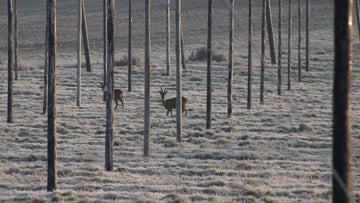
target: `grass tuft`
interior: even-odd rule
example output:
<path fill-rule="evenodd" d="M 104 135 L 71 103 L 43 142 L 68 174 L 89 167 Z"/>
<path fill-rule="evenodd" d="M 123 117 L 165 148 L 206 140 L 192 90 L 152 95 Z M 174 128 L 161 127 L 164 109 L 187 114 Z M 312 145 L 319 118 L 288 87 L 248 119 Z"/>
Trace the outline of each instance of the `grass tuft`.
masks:
<path fill-rule="evenodd" d="M 69 130 L 66 128 L 62 126 L 58 126 L 57 129 L 57 133 L 62 134 L 64 135 L 69 133 Z"/>
<path fill-rule="evenodd" d="M 310 125 L 304 124 L 300 124 L 298 128 L 299 131 L 301 132 L 305 132 L 305 131 L 309 132 L 313 131 L 313 127 Z"/>
<path fill-rule="evenodd" d="M 169 140 L 165 140 L 164 143 L 164 147 L 169 148 L 177 147 L 178 145 L 178 143 L 174 140 L 173 140 L 167 139 Z"/>

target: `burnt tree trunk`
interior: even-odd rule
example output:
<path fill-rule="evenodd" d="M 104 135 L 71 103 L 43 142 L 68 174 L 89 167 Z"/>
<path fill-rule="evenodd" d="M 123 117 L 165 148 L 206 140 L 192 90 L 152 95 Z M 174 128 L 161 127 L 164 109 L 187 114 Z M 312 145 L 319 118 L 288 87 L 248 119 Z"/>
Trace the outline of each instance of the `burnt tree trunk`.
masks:
<path fill-rule="evenodd" d="M 18 80 L 18 0 L 14 0 L 14 35 L 14 62 L 15 76 L 15 80 Z"/>
<path fill-rule="evenodd" d="M 106 85 L 107 83 L 107 32 L 108 34 L 107 25 L 107 1 L 109 0 L 103 0 L 103 84 Z M 103 100 L 106 101 L 106 92 L 103 92 Z"/>
<path fill-rule="evenodd" d="M 166 12 L 167 18 L 166 23 L 167 21 L 167 38 L 166 55 L 167 72 L 167 76 L 169 76 L 171 75 L 171 71 L 170 54 L 170 24 L 171 20 L 170 15 L 171 10 L 170 9 L 170 0 L 168 0 L 167 3 L 167 8 Z"/>
<path fill-rule="evenodd" d="M 234 36 L 234 0 L 230 0 L 231 2 L 230 14 L 229 23 L 230 27 L 229 34 L 229 62 L 228 66 L 229 70 L 228 75 L 228 108 L 227 110 L 228 118 L 232 117 L 232 108 L 233 108 L 232 104 L 233 84 L 233 56 Z"/>
<path fill-rule="evenodd" d="M 298 31 L 298 81 L 301 82 L 302 80 L 302 67 L 301 52 L 302 34 L 301 36 L 302 28 L 301 30 L 302 24 L 302 0 L 299 0 L 298 5 L 299 24 Z"/>
<path fill-rule="evenodd" d="M 182 67 L 185 71 L 186 69 L 186 64 L 184 50 L 183 30 L 181 26 L 181 40 L 180 38 L 181 42 L 181 53 L 182 61 L 181 59 L 182 65 Z M 181 12 L 180 15 L 181 17 Z"/>
<path fill-rule="evenodd" d="M 279 0 L 279 22 L 278 29 L 279 34 L 278 45 L 278 95 L 280 96 L 282 92 L 281 93 L 282 79 L 282 44 L 282 0 Z"/>
<path fill-rule="evenodd" d="M 150 10 L 151 0 L 145 0 L 145 88 L 144 109 L 144 156 L 150 156 L 150 128 L 151 124 L 150 119 L 150 90 L 151 84 L 150 86 L 151 80 L 151 37 L 150 30 L 151 32 L 150 25 Z"/>
<path fill-rule="evenodd" d="M 310 71 L 310 0 L 307 0 L 306 5 L 306 71 Z"/>
<path fill-rule="evenodd" d="M 77 98 L 76 103 L 77 107 L 80 107 L 81 103 L 81 42 L 82 24 L 82 8 L 83 0 L 78 0 L 78 22 L 77 29 L 78 33 L 77 38 Z"/>
<path fill-rule="evenodd" d="M 212 87 L 212 28 L 213 8 L 213 0 L 209 0 L 208 3 L 208 27 L 207 46 L 207 104 L 206 123 L 206 128 L 209 129 L 211 128 L 211 111 Z"/>
<path fill-rule="evenodd" d="M 333 101 L 333 202 L 350 203 L 352 200 L 352 186 L 351 163 L 351 99 L 352 61 L 352 0 L 335 0 L 335 63 L 334 78 Z"/>
<path fill-rule="evenodd" d="M 276 58 L 275 45 L 274 40 L 273 27 L 272 20 L 271 7 L 270 0 L 267 0 L 266 5 L 266 16 L 267 22 L 266 20 L 268 32 L 269 44 L 271 60 L 272 64 L 276 64 Z"/>
<path fill-rule="evenodd" d="M 84 45 L 84 49 L 86 62 L 87 72 L 91 72 L 92 69 L 91 64 L 90 50 L 89 43 L 87 28 L 86 14 L 85 11 L 85 4 L 83 0 L 82 2 L 81 8 L 82 10 L 82 32 Z"/>
<path fill-rule="evenodd" d="M 48 54 L 49 46 L 49 29 L 48 20 L 47 20 L 49 17 L 49 1 L 46 1 L 46 22 L 45 41 L 45 48 L 44 67 L 44 88 L 43 107 L 43 114 L 47 113 L 48 103 L 48 69 L 49 59 Z"/>
<path fill-rule="evenodd" d="M 252 0 L 249 0 L 249 26 L 248 45 L 248 85 L 247 104 L 247 109 L 249 110 L 251 109 L 252 85 L 252 47 Z"/>
<path fill-rule="evenodd" d="M 354 2 L 356 7 L 354 8 L 356 8 L 357 18 L 358 31 L 359 39 L 360 42 L 360 20 L 359 5 L 359 0 L 355 0 Z"/>
<path fill-rule="evenodd" d="M 266 8 L 267 0 L 263 0 L 262 20 L 261 41 L 261 71 L 260 75 L 261 79 L 260 84 L 260 104 L 264 104 L 264 100 L 265 84 L 265 40 L 266 42 L 265 35 L 266 17 Z"/>
<path fill-rule="evenodd" d="M 129 0 L 129 7 L 128 16 L 129 14 L 128 21 L 128 91 L 131 92 L 132 88 L 132 0 Z"/>
<path fill-rule="evenodd" d="M 57 142 L 56 144 L 57 136 L 57 115 L 56 104 L 57 100 L 56 93 L 56 55 L 57 49 L 56 18 L 56 0 L 48 0 L 48 9 L 47 22 L 49 34 L 48 35 L 48 48 L 49 46 L 48 55 L 49 60 L 48 81 L 48 113 L 47 136 L 47 140 L 48 144 L 47 155 L 48 170 L 47 181 L 47 191 L 52 191 L 56 190 L 57 186 Z"/>
<path fill-rule="evenodd" d="M 289 13 L 288 30 L 288 90 L 291 90 L 291 71 L 292 67 L 291 62 L 291 57 L 292 39 L 292 0 L 289 0 Z"/>
<path fill-rule="evenodd" d="M 177 130 L 177 142 L 182 142 L 182 72 L 181 67 L 182 57 L 182 52 L 181 52 L 183 47 L 181 46 L 182 42 L 182 32 L 181 27 L 182 29 L 181 20 L 181 0 L 176 0 L 176 90 L 177 94 L 176 100 Z"/>
<path fill-rule="evenodd" d="M 7 121 L 8 123 L 12 123 L 12 114 L 13 94 L 13 76 L 14 56 L 14 50 L 13 39 L 14 41 L 13 32 L 14 25 L 13 20 L 13 4 L 12 0 L 7 0 L 8 6 L 8 90 L 7 109 Z"/>
<path fill-rule="evenodd" d="M 114 98 L 113 100 L 114 94 L 114 73 L 115 61 L 114 63 L 115 57 L 115 42 L 114 44 L 115 36 L 115 0 L 108 0 L 107 5 L 108 5 L 107 18 L 107 26 L 108 30 L 107 43 L 107 52 L 108 50 L 107 57 L 108 55 L 107 62 L 107 76 L 106 107 L 106 128 L 105 151 L 105 171 L 113 171 L 113 167 L 114 135 L 114 113 L 113 104 Z"/>

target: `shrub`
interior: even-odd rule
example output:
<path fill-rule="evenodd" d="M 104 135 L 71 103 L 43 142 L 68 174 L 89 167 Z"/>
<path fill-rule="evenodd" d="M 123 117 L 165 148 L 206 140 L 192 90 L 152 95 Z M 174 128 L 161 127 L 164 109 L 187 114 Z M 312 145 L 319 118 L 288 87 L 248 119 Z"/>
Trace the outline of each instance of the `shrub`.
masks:
<path fill-rule="evenodd" d="M 206 47 L 202 47 L 200 48 L 199 48 L 195 51 L 197 52 L 192 52 L 189 58 L 189 60 L 206 60 L 207 58 L 207 49 Z"/>
<path fill-rule="evenodd" d="M 202 61 L 207 60 L 207 55 L 208 55 L 206 47 L 200 47 L 202 48 L 198 48 L 195 52 L 192 52 L 189 58 L 189 60 L 195 61 L 193 60 L 198 60 Z M 224 62 L 228 60 L 224 54 L 219 54 L 212 50 L 212 60 L 218 62 Z"/>
<path fill-rule="evenodd" d="M 128 58 L 127 56 L 123 56 L 120 60 L 121 61 L 115 61 L 115 66 L 127 66 L 128 64 Z M 132 66 L 134 66 L 138 67 L 142 65 L 139 57 L 137 56 L 132 56 Z"/>

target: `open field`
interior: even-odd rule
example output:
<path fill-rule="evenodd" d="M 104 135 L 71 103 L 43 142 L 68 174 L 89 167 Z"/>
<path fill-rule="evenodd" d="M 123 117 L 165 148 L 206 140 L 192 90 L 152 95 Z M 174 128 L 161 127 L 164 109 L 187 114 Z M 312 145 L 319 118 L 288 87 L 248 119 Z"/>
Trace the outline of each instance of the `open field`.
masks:
<path fill-rule="evenodd" d="M 56 192 L 47 192 L 47 116 L 42 114 L 45 26 L 45 0 L 20 0 L 19 64 L 21 68 L 18 81 L 14 81 L 13 123 L 7 124 L 7 20 L 6 1 L 0 1 L 0 132 L 0 202 L 47 202 L 52 201 L 75 202 L 330 202 L 332 193 L 332 122 L 333 46 L 333 1 L 323 0 L 313 0 L 311 10 L 311 72 L 303 71 L 303 83 L 297 83 L 297 5 L 293 7 L 293 39 L 292 90 L 287 92 L 287 33 L 288 3 L 284 3 L 283 48 L 283 96 L 277 96 L 277 65 L 271 65 L 267 48 L 267 53 L 265 105 L 259 105 L 261 1 L 254 2 L 253 71 L 253 105 L 250 111 L 246 109 L 247 81 L 248 6 L 247 1 L 236 1 L 235 32 L 233 118 L 227 119 L 227 62 L 213 63 L 213 100 L 212 129 L 206 130 L 206 61 L 187 61 L 187 69 L 183 71 L 183 95 L 188 98 L 188 117 L 183 120 L 183 143 L 176 143 L 176 117 L 166 117 L 166 110 L 161 104 L 160 87 L 169 88 L 168 98 L 176 96 L 175 61 L 175 18 L 172 14 L 172 76 L 166 76 L 165 51 L 166 35 L 165 0 L 152 1 L 151 134 L 151 158 L 143 158 L 144 86 L 144 66 L 133 68 L 133 92 L 127 92 L 127 67 L 115 67 L 116 88 L 123 89 L 125 108 L 115 110 L 115 129 L 114 172 L 105 172 L 105 105 L 99 83 L 103 80 L 102 49 L 102 1 L 85 0 L 88 24 L 93 71 L 82 70 L 82 107 L 76 107 L 76 1 L 68 0 L 58 1 L 57 111 L 58 131 L 58 188 Z M 352 105 L 353 186 L 355 202 L 360 202 L 360 59 L 360 48 L 357 27 L 354 22 L 354 47 Z M 207 0 L 183 0 L 183 15 L 184 41 L 186 58 L 199 47 L 206 46 L 207 22 Z M 216 52 L 228 55 L 228 7 L 224 1 L 214 1 L 214 27 L 213 46 Z M 116 61 L 127 54 L 127 2 L 116 1 Z M 144 61 L 144 1 L 133 0 L 134 53 Z M 278 2 L 272 1 L 275 38 L 277 42 L 277 22 Z"/>

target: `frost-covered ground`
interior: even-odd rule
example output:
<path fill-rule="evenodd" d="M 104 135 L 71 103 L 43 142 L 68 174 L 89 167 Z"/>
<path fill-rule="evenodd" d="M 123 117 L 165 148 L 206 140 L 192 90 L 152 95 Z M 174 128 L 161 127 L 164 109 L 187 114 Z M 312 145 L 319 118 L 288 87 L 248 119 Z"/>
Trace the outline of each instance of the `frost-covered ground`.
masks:
<path fill-rule="evenodd" d="M 212 129 L 206 130 L 206 61 L 187 61 L 187 69 L 183 71 L 183 95 L 188 98 L 188 117 L 183 120 L 183 143 L 176 143 L 176 117 L 167 117 L 158 92 L 161 86 L 169 89 L 168 98 L 176 96 L 174 33 L 172 32 L 172 76 L 166 76 L 165 54 L 166 0 L 153 1 L 152 8 L 151 133 L 151 158 L 143 158 L 144 84 L 144 66 L 133 68 L 133 92 L 127 92 L 127 67 L 115 67 L 116 88 L 124 90 L 125 109 L 118 108 L 115 112 L 115 127 L 114 172 L 104 171 L 105 143 L 105 105 L 99 84 L 102 80 L 102 5 L 100 1 L 90 0 L 85 1 L 86 5 L 93 71 L 87 73 L 84 67 L 82 74 L 82 107 L 76 107 L 76 1 L 58 1 L 57 111 L 58 125 L 58 189 L 52 193 L 46 191 L 47 171 L 47 138 L 47 116 L 42 114 L 44 54 L 45 8 L 43 0 L 29 1 L 20 1 L 19 59 L 21 68 L 18 81 L 14 81 L 13 123 L 7 123 L 7 32 L 6 1 L 0 2 L 0 68 L 0 141 L 0 202 L 43 202 L 54 201 L 77 202 L 170 202 L 174 201 L 231 202 L 329 202 L 331 198 L 332 99 L 333 59 L 333 12 L 332 1 L 318 0 L 312 1 L 311 38 L 311 72 L 303 71 L 303 83 L 297 83 L 297 6 L 293 7 L 294 19 L 292 85 L 292 90 L 287 92 L 287 33 L 288 3 L 284 2 L 283 48 L 283 96 L 277 96 L 277 65 L 271 65 L 267 51 L 265 106 L 259 103 L 261 2 L 254 2 L 253 71 L 253 100 L 252 110 L 246 110 L 247 86 L 247 59 L 248 19 L 247 2 L 236 2 L 236 9 L 234 69 L 234 113 L 231 119 L 227 119 L 227 62 L 213 63 L 213 100 Z M 207 1 L 183 0 L 183 13 L 184 41 L 186 58 L 199 47 L 206 46 L 207 22 Z M 354 201 L 360 201 L 359 154 L 360 150 L 359 61 L 357 56 L 360 52 L 356 28 L 354 27 L 354 45 L 352 113 L 353 131 L 353 171 Z M 215 1 L 213 47 L 219 53 L 228 55 L 228 7 L 224 1 Z M 116 1 L 116 60 L 127 54 L 127 3 Z M 144 1 L 133 0 L 134 53 L 144 61 Z M 277 33 L 277 1 L 272 1 L 274 29 Z M 174 18 L 172 14 L 172 31 L 175 31 Z"/>

